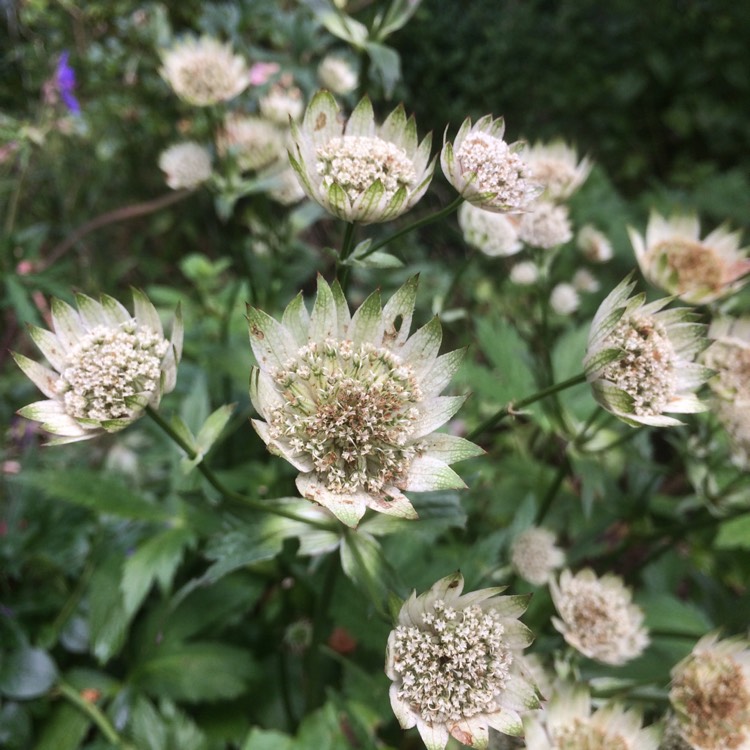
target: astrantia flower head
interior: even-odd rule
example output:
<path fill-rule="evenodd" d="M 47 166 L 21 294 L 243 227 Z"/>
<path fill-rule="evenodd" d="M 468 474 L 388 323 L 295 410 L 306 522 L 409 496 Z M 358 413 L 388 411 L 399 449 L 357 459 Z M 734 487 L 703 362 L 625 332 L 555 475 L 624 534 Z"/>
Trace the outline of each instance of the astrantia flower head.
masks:
<path fill-rule="evenodd" d="M 269 121 L 259 117 L 237 113 L 230 113 L 225 117 L 223 126 L 218 132 L 216 138 L 217 151 L 222 157 L 230 154 L 241 171 L 254 171 L 267 167 L 280 159 L 284 153 L 284 139 L 278 127 Z"/>
<path fill-rule="evenodd" d="M 750 645 L 746 640 L 738 638 L 719 640 L 717 634 L 708 634 L 699 640 L 689 656 L 674 667 L 669 698 L 674 710 L 678 732 L 692 750 L 750 750 Z"/>
<path fill-rule="evenodd" d="M 293 148 L 288 157 L 308 196 L 334 215 L 349 222 L 368 223 L 389 221 L 409 210 L 425 193 L 433 176 L 435 160 L 430 160 L 431 135 L 426 136 L 419 144 L 414 117 L 407 119 L 403 106 L 396 107 L 381 126 L 376 126 L 372 106 L 368 97 L 359 101 L 346 125 L 339 119 L 339 105 L 328 91 L 319 91 L 308 105 L 302 124 L 292 123 Z"/>
<path fill-rule="evenodd" d="M 715 373 L 708 383 L 716 395 L 723 399 L 750 404 L 750 318 L 733 319 L 726 317 L 713 319 L 708 332 L 708 337 L 712 342 L 702 354 L 702 362 Z"/>
<path fill-rule="evenodd" d="M 437 581 L 427 592 L 417 596 L 415 591 L 401 608 L 396 629 L 388 637 L 385 674 L 393 681 L 390 691 L 391 706 L 401 726 L 406 729 L 416 726 L 428 750 L 444 750 L 450 736 L 473 748 L 486 748 L 488 744 L 488 727 L 509 735 L 522 735 L 523 727 L 519 712 L 537 708 L 539 703 L 535 687 L 529 680 L 527 671 L 517 669 L 518 654 L 533 641 L 532 633 L 518 619 L 527 608 L 528 596 L 499 596 L 505 588 L 488 588 L 461 596 L 464 580 L 459 572 Z"/>
<path fill-rule="evenodd" d="M 573 235 L 567 207 L 563 205 L 557 205 L 549 201 L 538 201 L 529 207 L 528 211 L 521 216 L 518 227 L 518 236 L 525 243 L 533 247 L 545 249 L 551 249 L 572 240 Z"/>
<path fill-rule="evenodd" d="M 658 735 L 655 728 L 642 728 L 642 717 L 636 712 L 615 704 L 605 706 L 592 712 L 591 700 L 587 687 L 564 685 L 557 687 L 548 705 L 539 714 L 529 715 L 526 724 L 526 746 L 528 750 L 656 750 L 658 746 Z"/>
<path fill-rule="evenodd" d="M 574 285 L 567 282 L 562 282 L 555 285 L 551 291 L 549 301 L 551 309 L 559 315 L 568 315 L 576 311 L 580 304 L 580 297 Z"/>
<path fill-rule="evenodd" d="M 628 229 L 637 260 L 643 274 L 652 284 L 692 304 L 706 304 L 734 293 L 750 280 L 750 259 L 746 257 L 750 248 L 740 248 L 740 232 L 731 232 L 724 226 L 718 228 L 701 240 L 699 219 L 694 216 L 676 216 L 666 219 L 654 211 L 648 222 L 645 239 L 632 228 Z"/>
<path fill-rule="evenodd" d="M 644 616 L 642 610 L 632 602 L 632 594 L 619 577 L 609 573 L 600 578 L 590 569 L 586 568 L 573 575 L 568 569 L 561 572 L 559 583 L 554 580 L 549 581 L 550 590 L 559 618 L 552 618 L 554 626 L 563 636 L 568 644 L 587 657 L 610 665 L 621 665 L 640 655 L 649 643 L 648 635 L 642 624 Z"/>
<path fill-rule="evenodd" d="M 544 198 L 553 201 L 560 201 L 569 198 L 585 181 L 591 170 L 592 164 L 585 156 L 579 163 L 576 149 L 559 140 L 547 144 L 536 143 L 527 150 L 524 157 L 530 168 L 534 180 L 544 186 Z"/>
<path fill-rule="evenodd" d="M 208 106 L 231 100 L 247 88 L 250 82 L 249 72 L 245 60 L 234 52 L 230 44 L 225 44 L 211 37 L 203 36 L 199 38 L 188 36 L 162 52 L 162 66 L 159 72 L 168 83 L 179 98 L 194 106 Z"/>
<path fill-rule="evenodd" d="M 521 143 L 508 144 L 503 140 L 504 120 L 487 114 L 472 125 L 470 117 L 466 119 L 452 143 L 447 140 L 447 130 L 441 154 L 441 167 L 447 179 L 467 201 L 489 211 L 504 213 L 525 211 L 533 199 L 539 195 L 543 187 L 533 181 L 530 167 L 521 155 L 525 145 Z"/>
<path fill-rule="evenodd" d="M 539 269 L 536 264 L 531 261 L 521 261 L 513 266 L 509 274 L 509 279 L 514 283 L 522 286 L 535 284 L 539 277 Z"/>
<path fill-rule="evenodd" d="M 272 452 L 285 458 L 298 469 L 297 486 L 303 496 L 326 507 L 347 525 L 356 526 L 367 508 L 403 518 L 416 518 L 416 512 L 402 491 L 425 491 L 466 486 L 447 464 L 482 453 L 478 447 L 461 438 L 432 432 L 456 413 L 464 398 L 439 396 L 458 367 L 463 351 L 438 356 L 442 333 L 437 318 L 408 337 L 416 298 L 416 278 L 409 281 L 381 308 L 379 293 L 372 293 L 352 317 L 338 282 L 331 287 L 319 276 L 317 297 L 310 315 L 299 294 L 286 309 L 280 323 L 258 309 L 248 309 L 250 340 L 258 364 L 251 376 L 250 398 L 264 421 L 254 420 L 253 426 Z"/>
<path fill-rule="evenodd" d="M 211 155 L 206 148 L 195 142 L 190 141 L 172 145 L 159 155 L 159 167 L 165 174 L 167 185 L 173 189 L 193 189 L 210 178 L 212 174 L 212 162 Z"/>
<path fill-rule="evenodd" d="M 333 55 L 328 55 L 321 61 L 317 71 L 319 79 L 323 87 L 339 95 L 344 95 L 349 93 L 355 89 L 358 83 L 358 75 L 349 62 L 341 57 Z"/>
<path fill-rule="evenodd" d="M 680 420 L 665 416 L 664 412 L 691 413 L 705 410 L 705 405 L 693 394 L 713 373 L 693 360 L 706 345 L 705 326 L 695 322 L 694 312 L 689 308 L 662 309 L 670 300 L 665 298 L 646 305 L 643 293 L 630 298 L 634 285 L 627 277 L 603 301 L 592 322 L 584 365 L 585 372 L 596 399 L 603 407 L 626 423 L 633 425 L 671 426 L 681 424 Z"/>
<path fill-rule="evenodd" d="M 592 262 L 599 263 L 603 263 L 611 260 L 614 254 L 611 243 L 604 233 L 589 224 L 585 224 L 579 231 L 577 235 L 576 240 L 578 247 L 586 259 Z"/>
<path fill-rule="evenodd" d="M 518 237 L 517 221 L 507 215 L 491 212 L 465 202 L 458 209 L 458 221 L 461 228 L 466 242 L 490 257 L 509 256 L 518 252 L 524 247 Z"/>
<path fill-rule="evenodd" d="M 278 85 L 274 86 L 259 100 L 260 113 L 268 120 L 280 126 L 287 127 L 290 119 L 295 120 L 299 119 L 304 109 L 304 104 L 302 92 L 297 86 L 291 85 Z"/>
<path fill-rule="evenodd" d="M 49 444 L 61 444 L 88 439 L 104 433 L 122 430 L 140 417 L 146 406 L 158 407 L 162 395 L 171 391 L 175 385 L 177 364 L 181 356 L 183 331 L 179 308 L 174 322 L 171 342 L 165 338 L 157 311 L 142 292 L 133 290 L 134 316 L 113 298 L 104 295 L 99 302 L 81 294 L 76 295 L 78 310 L 55 298 L 51 302 L 54 333 L 38 327 L 30 327 L 31 337 L 54 370 L 19 354 L 14 355 L 16 362 L 48 399 L 28 405 L 19 411 L 20 415 L 41 423 L 44 430 L 58 437 Z"/>
<path fill-rule="evenodd" d="M 555 570 L 563 565 L 565 560 L 563 551 L 557 547 L 554 533 L 547 529 L 540 527 L 531 527 L 519 534 L 513 542 L 510 551 L 510 558 L 511 564 L 520 577 L 533 584 L 539 586 L 546 584 Z"/>

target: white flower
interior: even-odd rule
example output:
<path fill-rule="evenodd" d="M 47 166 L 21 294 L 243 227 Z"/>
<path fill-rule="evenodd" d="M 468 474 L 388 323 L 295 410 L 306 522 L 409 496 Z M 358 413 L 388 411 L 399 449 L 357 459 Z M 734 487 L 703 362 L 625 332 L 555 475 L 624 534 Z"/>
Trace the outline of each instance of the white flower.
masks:
<path fill-rule="evenodd" d="M 259 101 L 260 110 L 263 117 L 272 122 L 283 127 L 288 127 L 290 119 L 295 120 L 299 119 L 304 109 L 304 103 L 301 90 L 295 86 L 274 85 Z"/>
<path fill-rule="evenodd" d="M 534 180 L 544 186 L 546 198 L 553 201 L 558 201 L 567 199 L 580 187 L 589 175 L 592 165 L 589 159 L 585 157 L 579 162 L 576 149 L 559 139 L 548 144 L 536 143 L 529 148 L 525 155 L 525 159 L 531 169 Z"/>
<path fill-rule="evenodd" d="M 279 160 L 284 153 L 284 139 L 278 127 L 264 118 L 236 113 L 230 113 L 225 118 L 223 126 L 216 135 L 217 151 L 223 157 L 228 155 L 234 158 L 241 171 L 252 171 L 262 169 Z"/>
<path fill-rule="evenodd" d="M 746 640 L 738 638 L 719 640 L 717 635 L 712 633 L 701 638 L 688 656 L 675 666 L 671 673 L 672 681 L 669 698 L 674 711 L 678 732 L 692 750 L 750 750 L 750 645 Z"/>
<path fill-rule="evenodd" d="M 600 288 L 600 284 L 597 278 L 586 268 L 580 268 L 574 274 L 572 282 L 575 289 L 580 292 L 591 293 L 597 292 Z"/>
<path fill-rule="evenodd" d="M 750 402 L 744 401 L 733 401 L 719 398 L 714 400 L 712 407 L 722 425 L 729 436 L 731 449 L 730 459 L 733 464 L 744 471 L 750 468 Z"/>
<path fill-rule="evenodd" d="M 746 256 L 750 248 L 740 248 L 740 232 L 731 232 L 724 226 L 717 228 L 701 241 L 699 219 L 694 216 L 674 216 L 668 219 L 652 211 L 647 228 L 645 239 L 632 228 L 627 229 L 642 273 L 652 284 L 692 304 L 706 304 L 734 293 L 750 280 L 750 260 Z"/>
<path fill-rule="evenodd" d="M 458 209 L 458 221 L 463 233 L 465 242 L 491 257 L 513 255 L 521 250 L 523 246 L 518 237 L 517 223 L 507 215 L 491 212 L 465 202 Z"/>
<path fill-rule="evenodd" d="M 566 282 L 561 282 L 552 289 L 550 295 L 550 307 L 559 315 L 565 316 L 570 314 L 577 310 L 580 303 L 580 299 L 577 290 L 573 285 Z"/>
<path fill-rule="evenodd" d="M 511 564 L 520 577 L 533 584 L 539 586 L 546 584 L 555 570 L 564 564 L 565 558 L 563 551 L 556 546 L 554 533 L 542 527 L 531 527 L 522 532 L 513 542 L 510 549 L 510 558 Z"/>
<path fill-rule="evenodd" d="M 464 121 L 453 143 L 447 141 L 447 129 L 441 154 L 441 167 L 447 179 L 465 200 L 486 210 L 504 213 L 525 211 L 542 190 L 541 186 L 532 181 L 530 167 L 520 154 L 526 144 L 518 143 L 508 145 L 502 138 L 504 131 L 504 122 L 502 118 L 493 119 L 491 115 L 484 115 L 473 126 L 469 117 Z"/>
<path fill-rule="evenodd" d="M 349 63 L 343 58 L 332 55 L 327 55 L 320 63 L 317 70 L 318 77 L 324 88 L 328 89 L 334 93 L 340 95 L 348 94 L 356 88 L 358 84 L 358 76 Z"/>
<path fill-rule="evenodd" d="M 573 575 L 568 569 L 561 572 L 559 583 L 554 580 L 549 581 L 550 592 L 560 618 L 552 617 L 553 625 L 563 636 L 568 644 L 589 658 L 611 665 L 621 665 L 639 656 L 649 643 L 648 634 L 642 624 L 644 616 L 642 610 L 631 601 L 633 595 L 618 576 L 607 574 L 600 578 L 590 569 L 586 568 Z"/>
<path fill-rule="evenodd" d="M 293 149 L 288 156 L 308 196 L 334 215 L 349 222 L 366 224 L 391 220 L 409 210 L 425 193 L 432 178 L 435 160 L 430 161 L 431 136 L 427 136 L 419 144 L 414 117 L 407 119 L 402 106 L 396 107 L 381 126 L 375 126 L 373 108 L 368 98 L 361 99 L 345 126 L 339 119 L 339 105 L 328 91 L 318 91 L 308 106 L 301 127 L 292 122 Z"/>
<path fill-rule="evenodd" d="M 231 100 L 246 89 L 250 82 L 249 71 L 244 59 L 234 53 L 230 44 L 224 44 L 213 38 L 206 36 L 198 38 L 189 36 L 162 52 L 162 66 L 159 72 L 172 88 L 177 96 L 193 106 L 208 106 Z"/>
<path fill-rule="evenodd" d="M 669 426 L 682 424 L 677 419 L 665 416 L 664 412 L 691 413 L 705 410 L 705 405 L 692 393 L 710 377 L 711 371 L 692 360 L 705 346 L 704 326 L 694 322 L 694 312 L 688 308 L 661 310 L 670 300 L 665 298 L 646 305 L 643 293 L 630 298 L 634 284 L 627 278 L 611 292 L 598 309 L 591 326 L 584 368 L 596 400 L 606 409 L 626 423 L 633 425 Z"/>
<path fill-rule="evenodd" d="M 607 705 L 592 712 L 591 700 L 587 687 L 580 685 L 562 685 L 557 688 L 549 704 L 539 714 L 529 715 L 525 722 L 527 750 L 658 750 L 658 735 L 655 728 L 642 728 L 642 717 L 636 712 L 615 704 Z"/>
<path fill-rule="evenodd" d="M 532 285 L 539 279 L 539 268 L 531 261 L 521 261 L 513 266 L 510 271 L 509 277 L 512 282 L 518 285 Z"/>
<path fill-rule="evenodd" d="M 738 402 L 747 402 L 750 406 L 750 318 L 731 319 L 725 316 L 713 320 L 709 328 L 708 337 L 712 342 L 702 354 L 702 362 L 716 373 L 708 382 L 712 390 L 722 399 Z"/>
<path fill-rule="evenodd" d="M 14 355 L 16 362 L 47 398 L 18 410 L 20 415 L 41 423 L 44 430 L 58 437 L 49 444 L 61 444 L 88 439 L 104 433 L 122 430 L 140 417 L 146 406 L 157 407 L 162 396 L 174 388 L 182 346 L 182 324 L 178 308 L 174 322 L 171 342 L 165 339 L 159 316 L 153 306 L 142 292 L 133 289 L 134 316 L 112 297 L 102 295 L 100 303 L 82 294 L 76 294 L 78 310 L 55 298 L 51 302 L 54 333 L 34 326 L 29 329 L 33 340 L 54 370 L 19 354 Z"/>
<path fill-rule="evenodd" d="M 603 263 L 611 260 L 614 254 L 612 246 L 609 240 L 604 233 L 589 224 L 585 224 L 579 231 L 577 235 L 576 241 L 579 248 L 586 259 L 592 262 L 599 263 Z"/>
<path fill-rule="evenodd" d="M 403 492 L 458 488 L 466 486 L 447 464 L 482 453 L 478 447 L 461 438 L 433 431 L 456 413 L 464 398 L 439 396 L 458 367 L 463 351 L 437 356 L 442 336 L 437 317 L 409 337 L 416 296 L 416 278 L 409 281 L 381 308 L 379 293 L 372 293 L 352 317 L 338 283 L 331 287 L 319 276 L 318 291 L 312 314 L 308 314 L 300 294 L 288 305 L 280 324 L 261 310 L 248 309 L 250 340 L 258 364 L 251 376 L 250 396 L 254 406 L 265 421 L 253 420 L 253 426 L 272 452 L 282 456 L 298 469 L 297 488 L 303 496 L 326 507 L 347 525 L 356 526 L 367 508 L 403 518 L 416 518 L 415 510 Z"/>
<path fill-rule="evenodd" d="M 550 249 L 563 244 L 571 240 L 573 235 L 567 207 L 563 205 L 557 205 L 549 201 L 539 201 L 529 207 L 528 211 L 521 216 L 518 228 L 518 234 L 520 239 L 530 246 L 545 249 Z"/>
<path fill-rule="evenodd" d="M 450 736 L 473 748 L 486 748 L 488 744 L 488 727 L 509 735 L 521 735 L 523 728 L 519 712 L 538 707 L 539 703 L 535 688 L 525 673 L 516 670 L 517 654 L 531 643 L 533 635 L 518 619 L 527 607 L 528 596 L 499 596 L 504 588 L 488 588 L 461 596 L 464 580 L 459 572 L 437 581 L 427 592 L 417 596 L 415 591 L 400 609 L 397 626 L 388 637 L 385 674 L 393 681 L 390 691 L 391 706 L 401 726 L 406 729 L 416 726 L 428 750 L 444 750 Z"/>
<path fill-rule="evenodd" d="M 196 187 L 210 178 L 212 174 L 212 161 L 210 152 L 206 148 L 195 142 L 189 141 L 172 145 L 161 153 L 158 164 L 160 169 L 165 173 L 166 182 L 169 187 L 176 190 L 185 188 L 191 189 Z"/>

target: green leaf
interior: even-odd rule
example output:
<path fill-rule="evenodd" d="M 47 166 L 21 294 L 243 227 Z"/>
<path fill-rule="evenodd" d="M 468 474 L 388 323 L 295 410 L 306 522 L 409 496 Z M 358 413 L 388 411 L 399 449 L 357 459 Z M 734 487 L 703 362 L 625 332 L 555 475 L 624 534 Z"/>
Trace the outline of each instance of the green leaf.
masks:
<path fill-rule="evenodd" d="M 380 76 L 386 98 L 390 98 L 401 76 L 401 64 L 399 54 L 392 48 L 376 42 L 369 41 L 365 44 L 365 48 L 372 62 L 374 71 Z"/>
<path fill-rule="evenodd" d="M 213 583 L 229 573 L 245 566 L 273 558 L 281 549 L 284 539 L 290 535 L 285 527 L 271 526 L 261 523 L 254 523 L 245 525 L 212 540 L 205 551 L 207 557 L 215 562 L 206 572 L 203 577 L 204 582 Z"/>
<path fill-rule="evenodd" d="M 292 750 L 293 746 L 293 738 L 276 730 L 264 730 L 257 727 L 253 727 L 242 745 L 242 750 Z"/>
<path fill-rule="evenodd" d="M 395 573 L 386 559 L 379 542 L 369 534 L 359 531 L 351 531 L 344 536 L 340 549 L 341 562 L 343 571 L 370 599 L 375 607 L 382 612 L 386 612 L 386 601 L 390 590 L 399 588 Z"/>
<path fill-rule="evenodd" d="M 257 671 L 248 650 L 211 642 L 165 644 L 158 649 L 155 656 L 138 665 L 130 676 L 131 683 L 159 699 L 168 698 L 179 701 L 196 702 L 235 698 L 246 690 L 248 681 Z"/>
<path fill-rule="evenodd" d="M 330 33 L 359 49 L 363 48 L 368 36 L 368 31 L 365 25 L 341 12 L 330 11 L 317 13 L 318 19 Z"/>
<path fill-rule="evenodd" d="M 6 750 L 23 750 L 31 745 L 31 722 L 25 707 L 15 702 L 8 702 L 0 708 L 0 746 Z"/>
<path fill-rule="evenodd" d="M 40 736 L 33 750 L 77 750 L 88 733 L 92 722 L 77 708 L 67 703 L 57 705 L 43 727 Z"/>
<path fill-rule="evenodd" d="M 134 520 L 163 522 L 171 519 L 171 513 L 164 509 L 145 500 L 114 476 L 83 469 L 68 468 L 64 471 L 54 470 L 36 470 L 32 473 L 17 475 L 12 480 L 36 488 L 52 499 L 59 499 L 79 506 L 88 508 L 102 514 L 108 514 Z"/>
<path fill-rule="evenodd" d="M 25 700 L 38 697 L 46 693 L 52 686 L 57 678 L 57 669 L 54 662 L 47 652 L 41 649 L 33 648 L 26 645 L 3 656 L 0 665 L 0 693 L 6 697 Z"/>
<path fill-rule="evenodd" d="M 194 546 L 196 538 L 193 532 L 185 528 L 180 527 L 167 530 L 149 539 L 139 547 L 133 555 L 125 560 L 121 585 L 124 606 L 128 616 L 132 616 L 142 603 L 155 580 L 158 582 L 164 592 L 169 589 L 176 570 L 181 561 L 185 548 Z"/>
<path fill-rule="evenodd" d="M 361 259 L 350 257 L 343 265 L 347 265 L 366 268 L 390 268 L 403 267 L 404 263 L 397 257 L 388 253 L 381 251 L 376 251 Z"/>
<path fill-rule="evenodd" d="M 718 548 L 737 548 L 750 549 L 750 515 L 745 515 L 738 518 L 731 519 L 724 522 L 720 525 L 718 534 L 715 543 Z"/>
<path fill-rule="evenodd" d="M 122 569 L 125 557 L 121 554 L 111 554 L 98 567 L 91 578 L 89 590 L 89 625 L 92 651 L 102 665 L 119 652 L 123 645 L 131 618 L 126 611 L 121 591 Z"/>
<path fill-rule="evenodd" d="M 236 405 L 235 404 L 221 406 L 209 416 L 203 424 L 193 442 L 192 446 L 197 455 L 192 459 L 184 458 L 182 462 L 183 469 L 187 474 L 200 463 L 207 454 L 220 435 L 229 420 Z"/>
<path fill-rule="evenodd" d="M 638 604 L 643 608 L 645 615 L 645 624 L 651 631 L 662 631 L 680 633 L 687 635 L 693 635 L 697 638 L 702 636 L 711 629 L 712 625 L 703 612 L 693 605 L 668 594 L 654 594 L 638 598 Z"/>

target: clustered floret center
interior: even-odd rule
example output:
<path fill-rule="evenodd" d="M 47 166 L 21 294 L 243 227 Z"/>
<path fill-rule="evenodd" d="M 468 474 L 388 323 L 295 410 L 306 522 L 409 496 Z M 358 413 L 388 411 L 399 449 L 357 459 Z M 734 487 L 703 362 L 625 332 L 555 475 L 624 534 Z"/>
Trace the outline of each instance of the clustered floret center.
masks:
<path fill-rule="evenodd" d="M 535 180 L 544 185 L 550 195 L 559 196 L 564 195 L 570 186 L 574 184 L 578 175 L 577 171 L 574 166 L 560 159 L 548 158 L 539 158 L 533 161 L 533 176 Z"/>
<path fill-rule="evenodd" d="M 313 342 L 299 350 L 295 359 L 276 372 L 274 378 L 285 403 L 272 410 L 268 421 L 271 438 L 288 444 L 293 453 L 311 458 L 315 471 L 331 492 L 343 493 L 359 491 L 377 492 L 404 479 L 419 447 L 410 441 L 422 394 L 412 369 L 389 350 L 366 343 L 356 345 L 351 342 L 328 339 L 322 343 Z"/>
<path fill-rule="evenodd" d="M 416 174 L 414 164 L 403 149 L 395 144 L 377 137 L 359 136 L 344 136 L 334 138 L 316 150 L 316 167 L 318 174 L 322 176 L 322 184 L 327 189 L 336 184 L 341 187 L 352 203 L 377 181 L 382 185 L 384 201 L 389 201 L 402 187 L 408 190 L 416 181 Z"/>
<path fill-rule="evenodd" d="M 674 238 L 659 243 L 651 250 L 655 258 L 664 257 L 669 267 L 676 276 L 680 290 L 688 291 L 697 287 L 715 290 L 722 287 L 724 278 L 724 270 L 722 260 L 712 248 L 701 243 L 679 238 Z"/>
<path fill-rule="evenodd" d="M 449 606 L 444 600 L 437 599 L 430 610 L 422 616 L 422 626 L 399 625 L 396 629 L 392 648 L 394 668 L 400 677 L 398 697 L 415 709 L 427 724 L 441 724 L 458 721 L 480 714 L 492 713 L 500 708 L 498 697 L 508 685 L 513 657 L 503 637 L 505 630 L 496 612 L 492 610 L 485 612 L 476 605 L 457 610 Z"/>
<path fill-rule="evenodd" d="M 630 744 L 619 734 L 607 732 L 591 723 L 591 721 L 579 718 L 575 719 L 554 730 L 554 750 L 630 750 Z"/>
<path fill-rule="evenodd" d="M 198 101 L 210 101 L 217 97 L 223 97 L 233 90 L 236 83 L 236 77 L 231 66 L 231 58 L 218 60 L 215 52 L 204 54 L 197 54 L 193 52 L 182 61 L 175 75 L 175 90 L 186 93 Z"/>
<path fill-rule="evenodd" d="M 624 317 L 605 341 L 603 348 L 621 348 L 622 355 L 606 366 L 602 373 L 602 378 L 611 382 L 631 397 L 633 413 L 640 416 L 659 415 L 664 411 L 676 392 L 676 353 L 663 325 L 651 317 L 633 315 Z"/>
<path fill-rule="evenodd" d="M 139 326 L 134 319 L 116 327 L 96 326 L 78 340 L 77 344 L 68 352 L 68 362 L 55 386 L 61 395 L 66 413 L 74 418 L 101 421 L 131 417 L 134 410 L 125 400 L 138 394 L 150 394 L 159 387 L 162 360 L 170 343 L 148 326 Z"/>
<path fill-rule="evenodd" d="M 717 371 L 717 377 L 723 389 L 743 400 L 750 398 L 750 348 L 716 340 L 706 352 L 706 363 L 713 369 Z"/>
<path fill-rule="evenodd" d="M 530 169 L 520 156 L 511 150 L 506 142 L 482 132 L 468 134 L 455 155 L 462 173 L 466 179 L 471 179 L 472 190 L 481 193 L 492 194 L 491 202 L 498 205 L 521 206 L 527 201 L 529 187 L 527 181 L 530 175 Z"/>
<path fill-rule="evenodd" d="M 606 587 L 596 580 L 592 581 L 571 579 L 563 592 L 562 600 L 559 604 L 559 613 L 562 618 L 571 628 L 584 653 L 601 653 L 603 649 L 619 649 L 623 651 L 628 649 L 633 637 L 633 619 L 629 610 L 629 601 L 621 590 Z"/>
<path fill-rule="evenodd" d="M 674 681 L 669 695 L 673 704 L 680 706 L 687 721 L 681 727 L 683 733 L 691 744 L 708 747 L 738 748 L 744 746 L 750 724 L 750 693 L 740 666 L 730 656 L 718 656 L 714 654 L 695 654 Z"/>

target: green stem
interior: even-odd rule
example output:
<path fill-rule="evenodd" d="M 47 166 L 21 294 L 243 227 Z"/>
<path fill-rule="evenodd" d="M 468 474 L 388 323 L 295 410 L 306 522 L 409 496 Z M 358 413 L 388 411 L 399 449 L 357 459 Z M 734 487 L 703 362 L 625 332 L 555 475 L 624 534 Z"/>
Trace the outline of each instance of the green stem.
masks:
<path fill-rule="evenodd" d="M 448 304 L 457 290 L 460 281 L 471 264 L 476 254 L 473 250 L 470 250 L 462 264 L 458 268 L 454 274 L 450 285 L 443 299 L 442 309 L 445 310 Z"/>
<path fill-rule="evenodd" d="M 31 157 L 30 149 L 26 148 L 21 155 L 21 167 L 20 172 L 16 181 L 15 189 L 12 195 L 5 221 L 4 228 L 4 234 L 7 236 L 11 234 L 15 225 L 23 185 L 30 165 Z"/>
<path fill-rule="evenodd" d="M 390 235 L 384 239 L 370 246 L 360 257 L 365 258 L 380 249 L 394 240 L 410 232 L 428 225 L 445 217 L 457 210 L 460 205 L 464 202 L 464 198 L 459 195 L 456 199 L 447 206 L 434 214 L 425 217 L 412 223 Z"/>
<path fill-rule="evenodd" d="M 95 703 L 85 700 L 77 690 L 68 684 L 60 682 L 57 687 L 57 691 L 96 724 L 108 742 L 123 750 L 136 750 L 136 748 L 125 741 L 118 733 L 107 717 Z"/>
<path fill-rule="evenodd" d="M 535 525 L 539 526 L 542 522 L 550 508 L 570 468 L 570 464 L 567 455 L 565 455 L 553 481 L 550 485 L 536 515 L 535 521 Z M 590 415 L 584 424 L 581 430 L 570 442 L 566 449 L 575 448 L 585 440 L 590 429 L 596 421 L 601 412 L 600 408 L 596 408 Z"/>
<path fill-rule="evenodd" d="M 337 261 L 337 276 L 343 292 L 346 294 L 351 267 L 344 264 L 353 250 L 356 223 L 351 222 L 347 224 L 342 246 L 342 250 Z"/>
<path fill-rule="evenodd" d="M 332 553 L 327 561 L 327 568 L 324 575 L 323 589 L 316 605 L 313 625 L 312 640 L 308 654 L 307 666 L 308 676 L 305 693 L 305 702 L 308 712 L 322 704 L 325 692 L 321 689 L 320 678 L 321 647 L 324 639 L 324 635 L 339 569 L 339 561 L 337 553 Z"/>
<path fill-rule="evenodd" d="M 327 522 L 306 518 L 286 509 L 263 502 L 234 491 L 225 486 L 210 468 L 201 460 L 196 467 L 207 481 L 224 497 L 243 505 L 244 507 L 280 516 L 328 531 L 333 530 L 333 526 Z M 187 443 L 183 439 L 159 413 L 150 406 L 146 406 L 146 411 L 149 416 L 187 455 L 190 460 L 195 460 L 198 456 L 197 452 Z"/>
<path fill-rule="evenodd" d="M 586 382 L 586 376 L 583 372 L 566 380 L 543 389 L 532 395 L 516 402 L 510 402 L 481 424 L 467 436 L 467 440 L 473 440 L 486 431 L 494 427 L 506 417 L 525 407 L 551 395 L 553 395 L 566 389 Z"/>

